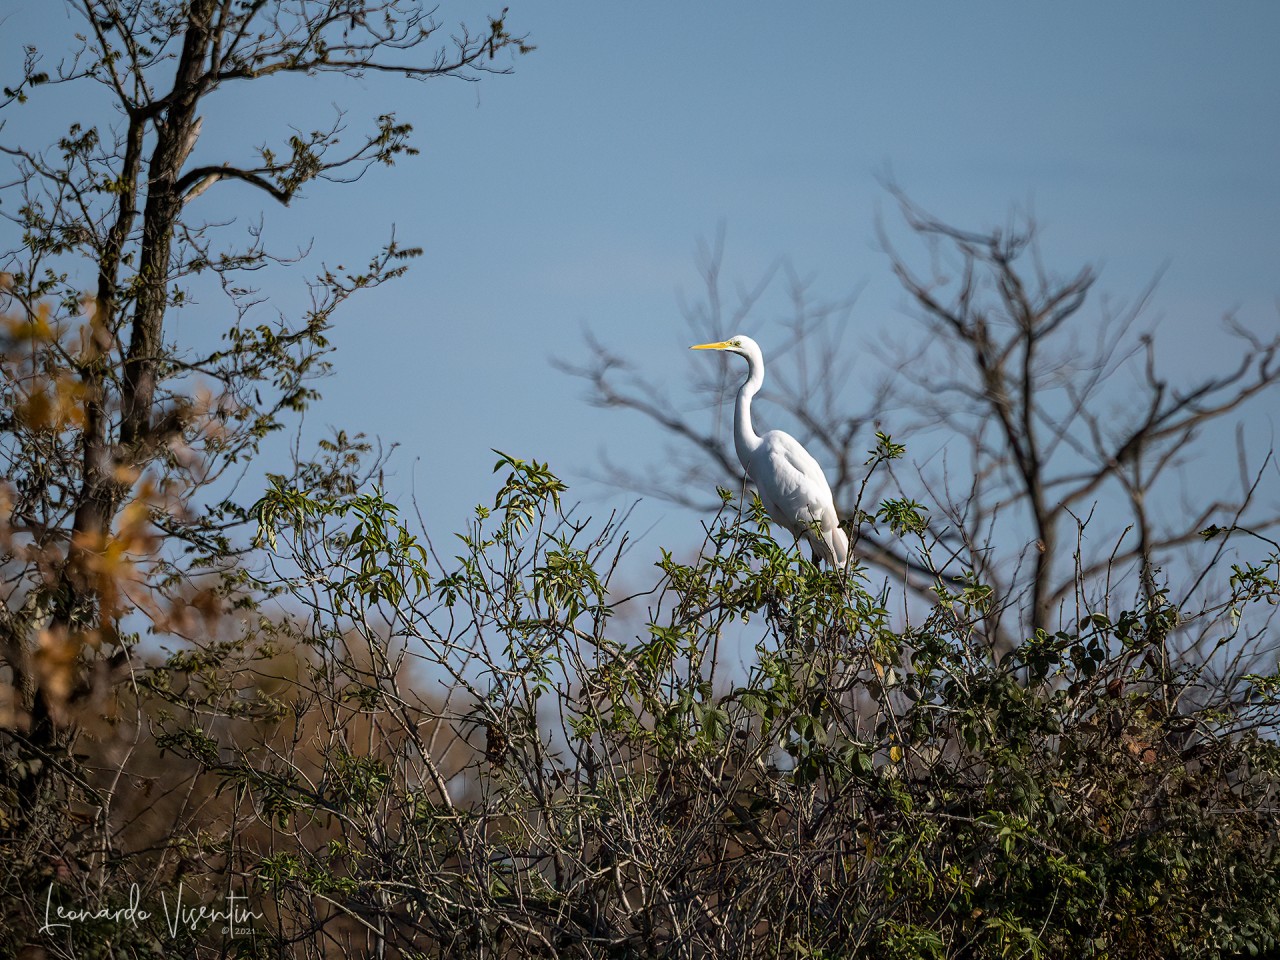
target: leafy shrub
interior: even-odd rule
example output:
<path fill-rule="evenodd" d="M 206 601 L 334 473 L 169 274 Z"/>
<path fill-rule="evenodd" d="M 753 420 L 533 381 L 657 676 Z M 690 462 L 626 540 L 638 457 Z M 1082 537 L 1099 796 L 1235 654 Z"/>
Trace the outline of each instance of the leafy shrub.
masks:
<path fill-rule="evenodd" d="M 856 567 L 847 578 L 816 567 L 770 538 L 763 515 L 728 494 L 699 554 L 687 563 L 663 552 L 655 586 L 624 599 L 614 585 L 626 534 L 562 509 L 563 485 L 544 465 L 503 456 L 504 483 L 492 509 L 480 508 L 452 560 L 410 533 L 378 493 L 324 499 L 276 488 L 258 512 L 295 593 L 313 614 L 299 629 L 312 652 L 307 673 L 283 697 L 289 743 L 313 745 L 308 757 L 224 736 L 216 762 L 177 738 L 168 744 L 253 799 L 256 821 L 229 846 L 230 870 L 255 879 L 257 895 L 273 904 L 281 943 L 325 931 L 418 956 L 1187 957 L 1254 955 L 1278 948 L 1280 876 L 1275 793 L 1280 780 L 1276 675 L 1229 675 L 1210 681 L 1217 664 L 1171 657 L 1180 632 L 1218 630 L 1225 647 L 1264 626 L 1275 601 L 1277 558 L 1234 571 L 1211 609 L 1175 610 L 1158 591 L 1127 605 L 1084 605 L 1097 584 L 1079 584 L 1083 615 L 1054 634 L 1039 630 L 997 661 L 979 631 L 994 599 L 980 582 L 939 586 L 933 606 L 891 613 L 894 591 L 872 592 Z M 909 537 L 925 522 L 920 505 L 884 504 L 877 514 Z"/>

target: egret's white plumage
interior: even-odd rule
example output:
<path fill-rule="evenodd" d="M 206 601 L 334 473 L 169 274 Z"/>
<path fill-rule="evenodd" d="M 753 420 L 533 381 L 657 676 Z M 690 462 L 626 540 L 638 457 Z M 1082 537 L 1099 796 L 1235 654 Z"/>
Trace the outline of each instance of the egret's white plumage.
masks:
<path fill-rule="evenodd" d="M 751 337 L 739 335 L 722 342 L 695 345 L 690 349 L 710 349 L 735 353 L 747 359 L 749 375 L 737 394 L 734 425 L 735 446 L 739 460 L 757 489 L 764 507 L 771 518 L 798 538 L 805 537 L 813 546 L 816 555 L 825 558 L 838 569 L 844 569 L 848 558 L 848 538 L 840 526 L 830 487 L 821 467 L 796 439 L 783 431 L 773 430 L 757 436 L 751 423 L 751 402 L 764 381 L 764 361 L 761 349 Z"/>

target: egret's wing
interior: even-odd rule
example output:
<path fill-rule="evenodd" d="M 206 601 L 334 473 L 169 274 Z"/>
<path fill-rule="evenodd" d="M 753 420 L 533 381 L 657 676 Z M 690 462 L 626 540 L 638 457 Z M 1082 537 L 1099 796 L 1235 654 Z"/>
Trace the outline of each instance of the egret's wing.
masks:
<path fill-rule="evenodd" d="M 810 523 L 816 522 L 825 527 L 828 522 L 834 524 L 836 515 L 830 487 L 819 464 L 793 437 L 780 431 L 771 431 L 762 437 L 762 443 L 752 456 L 750 474 L 761 494 L 762 501 L 772 517 L 797 536 L 808 529 Z"/>

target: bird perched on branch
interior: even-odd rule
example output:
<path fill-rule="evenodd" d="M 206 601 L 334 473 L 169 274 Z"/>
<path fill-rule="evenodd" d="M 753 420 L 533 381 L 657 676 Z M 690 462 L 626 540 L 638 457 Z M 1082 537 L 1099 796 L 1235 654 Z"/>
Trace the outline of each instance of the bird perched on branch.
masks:
<path fill-rule="evenodd" d="M 691 346 L 695 350 L 710 349 L 738 354 L 748 361 L 748 376 L 737 394 L 734 423 L 734 436 L 737 455 L 748 476 L 756 486 L 765 510 L 773 520 L 792 533 L 797 540 L 803 536 L 812 545 L 815 558 L 824 558 L 838 570 L 843 570 L 848 560 L 848 538 L 840 526 L 830 487 L 821 467 L 796 439 L 783 431 L 772 430 L 758 436 L 752 427 L 750 403 L 764 381 L 764 359 L 760 346 L 750 337 L 739 335 L 725 341 Z"/>

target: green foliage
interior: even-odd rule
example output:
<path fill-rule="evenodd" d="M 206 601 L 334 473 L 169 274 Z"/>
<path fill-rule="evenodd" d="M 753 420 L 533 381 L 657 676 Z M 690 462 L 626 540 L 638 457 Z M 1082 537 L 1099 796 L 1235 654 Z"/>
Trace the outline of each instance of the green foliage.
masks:
<path fill-rule="evenodd" d="M 1279 674 L 1251 669 L 1210 682 L 1212 663 L 1165 655 L 1189 632 L 1228 638 L 1268 623 L 1274 555 L 1240 561 L 1224 577 L 1214 604 L 1181 611 L 1157 588 L 1124 605 L 1082 582 L 1079 619 L 1035 631 L 997 660 L 981 629 L 998 598 L 975 572 L 935 584 L 932 602 L 899 609 L 889 588 L 873 594 L 860 567 L 844 575 L 820 568 L 774 540 L 759 502 L 741 503 L 728 491 L 696 554 L 658 553 L 651 580 L 621 597 L 616 576 L 627 541 L 616 520 L 579 519 L 547 464 L 500 454 L 497 490 L 445 556 L 407 526 L 383 493 L 349 483 L 358 440 L 337 436 L 314 490 L 276 477 L 252 512 L 272 569 L 259 588 L 306 616 L 256 617 L 241 635 L 174 651 L 139 676 L 139 705 L 165 758 L 215 826 L 175 827 L 162 855 L 210 870 L 271 913 L 273 930 L 255 929 L 258 956 L 283 956 L 355 930 L 365 947 L 426 956 L 542 955 L 833 957 L 1234 957 L 1280 950 L 1280 827 L 1273 800 L 1280 785 Z M 923 507 L 900 500 L 863 515 L 858 526 L 887 522 L 925 548 Z"/>
<path fill-rule="evenodd" d="M 504 538 L 523 535 L 541 512 L 560 510 L 560 493 L 566 489 L 565 485 L 551 473 L 547 465 L 536 461 L 525 462 L 494 450 L 500 457 L 493 469 L 494 474 L 508 467 L 510 472 L 495 499 L 495 508 L 500 510 L 504 522 L 498 534 Z"/>
<path fill-rule="evenodd" d="M 283 901 L 322 895 L 343 902 L 380 903 L 402 946 L 446 945 L 465 954 L 614 944 L 617 955 L 952 957 L 1230 957 L 1280 949 L 1280 851 L 1273 797 L 1280 786 L 1280 748 L 1274 738 L 1279 675 L 1250 673 L 1207 687 L 1203 662 L 1170 663 L 1160 655 L 1193 621 L 1231 630 L 1271 604 L 1265 579 L 1276 558 L 1234 569 L 1216 606 L 1188 617 L 1157 591 L 1124 609 L 1103 603 L 1054 633 L 1039 629 L 997 662 L 978 629 L 995 596 L 975 575 L 937 584 L 934 606 L 897 616 L 860 578 L 823 571 L 771 539 L 763 512 L 722 492 L 723 507 L 697 556 L 682 561 L 663 550 L 642 603 L 620 600 L 610 587 L 623 541 L 563 510 L 564 486 L 544 464 L 502 455 L 496 471 L 506 473 L 492 509 L 480 507 L 456 557 L 444 564 L 404 528 L 378 492 L 331 499 L 275 487 L 258 507 L 264 535 L 301 570 L 350 570 L 324 579 L 314 632 L 329 667 L 315 675 L 341 681 L 348 724 L 370 716 L 384 732 L 361 748 L 345 733 L 311 781 L 264 776 L 246 753 L 216 774 L 247 789 L 275 827 L 330 823 L 328 847 L 304 846 L 259 861 L 261 882 Z M 420 735 L 393 666 L 409 655 L 451 689 L 447 707 L 425 711 L 454 732 L 433 750 Z M 909 534 L 923 530 L 923 508 L 900 501 L 881 505 L 876 517 Z M 209 765 L 215 754 L 199 736 L 168 743 Z M 470 786 L 462 794 L 445 786 L 443 767 L 449 755 Z M 358 670 L 351 660 L 353 630 L 374 658 Z M 401 909 L 420 917 L 419 927 L 395 927 Z M 392 891 L 380 878 L 392 863 L 399 881 Z M 394 645 L 371 624 L 394 624 Z"/>
<path fill-rule="evenodd" d="M 928 525 L 924 516 L 925 510 L 921 504 L 909 499 L 887 499 L 882 504 L 876 515 L 877 519 L 888 523 L 892 532 L 899 536 L 923 533 Z"/>

